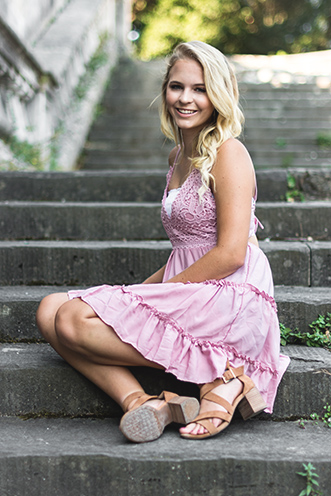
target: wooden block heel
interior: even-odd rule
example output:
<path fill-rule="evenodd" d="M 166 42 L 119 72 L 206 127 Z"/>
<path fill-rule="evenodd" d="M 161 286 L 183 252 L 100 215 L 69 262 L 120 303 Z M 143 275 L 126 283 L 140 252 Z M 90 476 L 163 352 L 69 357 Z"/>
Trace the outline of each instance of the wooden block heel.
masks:
<path fill-rule="evenodd" d="M 172 421 L 177 423 L 184 424 L 188 424 L 198 415 L 199 411 L 199 403 L 197 399 L 192 397 L 183 397 L 177 396 L 179 397 L 175 397 L 168 401 L 168 403 L 172 417 Z"/>
<path fill-rule="evenodd" d="M 238 406 L 239 411 L 243 419 L 246 420 L 258 414 L 264 410 L 267 406 L 264 401 L 259 391 L 255 386 L 249 391 L 247 392 L 242 400 Z"/>
<path fill-rule="evenodd" d="M 127 411 L 122 418 L 120 424 L 120 429 L 126 438 L 133 442 L 140 443 L 152 441 L 159 438 L 168 424 L 174 422 L 185 424 L 191 422 L 195 417 L 199 410 L 199 403 L 196 398 L 186 397 L 181 397 L 173 393 L 164 390 L 159 396 L 149 396 L 142 391 L 138 391 L 128 396 L 123 405 L 123 409 Z M 158 408 L 150 406 L 148 403 L 151 399 L 159 399 L 165 401 Z M 132 408 L 128 410 L 129 405 L 134 399 L 136 402 Z"/>

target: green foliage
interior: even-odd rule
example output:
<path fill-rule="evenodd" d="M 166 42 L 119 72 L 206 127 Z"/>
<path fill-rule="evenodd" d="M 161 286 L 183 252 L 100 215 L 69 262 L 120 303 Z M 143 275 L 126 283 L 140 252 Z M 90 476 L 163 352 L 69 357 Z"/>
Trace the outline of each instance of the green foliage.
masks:
<path fill-rule="evenodd" d="M 15 158 L 19 161 L 31 166 L 37 170 L 42 170 L 44 166 L 44 162 L 42 158 L 41 147 L 38 145 L 32 144 L 26 140 L 20 140 L 15 136 L 13 136 L 8 143 L 11 150 Z"/>
<path fill-rule="evenodd" d="M 280 337 L 281 345 L 284 346 L 288 344 L 302 344 L 311 347 L 322 347 L 331 350 L 331 339 L 330 334 L 331 318 L 331 314 L 329 312 L 324 316 L 319 315 L 318 319 L 317 319 L 309 325 L 311 332 L 300 332 L 297 328 L 294 330 L 284 326 L 284 324 L 280 323 Z"/>
<path fill-rule="evenodd" d="M 288 188 L 286 194 L 286 201 L 290 202 L 299 201 L 304 201 L 304 196 L 302 192 L 298 189 L 296 184 L 296 180 L 294 176 L 290 174 L 288 174 L 287 179 L 287 186 Z"/>
<path fill-rule="evenodd" d="M 323 407 L 325 411 L 325 412 L 323 416 L 322 415 L 322 420 L 325 424 L 326 425 L 330 428 L 331 428 L 331 405 L 329 405 L 328 403 Z"/>
<path fill-rule="evenodd" d="M 314 466 L 309 462 L 310 463 L 306 464 L 303 463 L 304 471 L 302 472 L 297 472 L 297 474 L 306 478 L 306 487 L 303 491 L 302 490 L 298 496 L 311 496 L 320 495 L 322 494 L 317 488 L 316 490 L 316 486 L 319 487 L 319 482 L 315 479 L 319 477 L 319 475 L 314 471 L 316 470 Z"/>
<path fill-rule="evenodd" d="M 287 142 L 285 138 L 280 137 L 276 139 L 275 146 L 278 149 L 285 149 L 287 146 Z"/>
<path fill-rule="evenodd" d="M 318 134 L 316 139 L 318 147 L 325 149 L 331 149 L 331 133 L 321 132 L 319 133 Z"/>
<path fill-rule="evenodd" d="M 87 92 L 91 85 L 95 72 L 101 67 L 107 63 L 108 56 L 104 48 L 104 45 L 107 39 L 102 39 L 98 48 L 94 54 L 86 65 L 86 71 L 79 81 L 78 85 L 76 86 L 75 91 L 76 96 L 80 101 L 84 98 Z"/>
<path fill-rule="evenodd" d="M 145 59 L 168 55 L 178 42 L 196 39 L 212 44 L 227 54 L 242 53 L 262 54 L 293 53 L 316 50 L 330 49 L 331 27 L 331 3 L 318 0 L 253 0 L 133 0 L 133 23 L 135 28 L 141 35 L 137 43 L 138 54 Z"/>
<path fill-rule="evenodd" d="M 322 422 L 326 427 L 331 428 L 331 405 L 327 404 L 322 407 L 325 411 L 323 415 L 320 415 L 315 412 L 311 414 L 310 415 L 309 417 L 311 421 L 313 421 L 316 426 L 320 422 Z M 303 418 L 302 418 L 298 420 L 298 425 L 301 429 L 305 429 L 306 422 L 309 422 Z"/>

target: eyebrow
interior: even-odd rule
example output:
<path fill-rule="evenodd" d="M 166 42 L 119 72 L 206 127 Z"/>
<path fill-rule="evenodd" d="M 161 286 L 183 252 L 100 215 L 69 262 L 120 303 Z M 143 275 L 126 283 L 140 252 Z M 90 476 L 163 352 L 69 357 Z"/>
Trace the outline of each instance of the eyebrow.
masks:
<path fill-rule="evenodd" d="M 174 84 L 172 83 L 179 84 L 184 84 L 180 81 L 175 80 L 171 80 L 170 79 L 169 84 Z M 205 83 L 196 83 L 191 86 L 201 86 L 205 87 Z"/>

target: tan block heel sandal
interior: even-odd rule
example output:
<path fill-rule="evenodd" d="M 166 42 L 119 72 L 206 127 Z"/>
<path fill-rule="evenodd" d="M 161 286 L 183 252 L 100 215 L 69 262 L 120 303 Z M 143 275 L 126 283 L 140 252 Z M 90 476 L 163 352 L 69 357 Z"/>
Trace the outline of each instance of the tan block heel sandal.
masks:
<path fill-rule="evenodd" d="M 237 407 L 244 420 L 251 418 L 264 410 L 266 405 L 260 393 L 251 379 L 247 376 L 243 374 L 244 370 L 243 366 L 236 368 L 231 368 L 228 360 L 227 363 L 227 368 L 221 379 L 216 379 L 213 383 L 208 383 L 201 387 L 200 394 L 200 400 L 205 399 L 218 404 L 225 408 L 227 412 L 219 411 L 209 411 L 198 415 L 191 423 L 196 423 L 204 427 L 209 432 L 202 434 L 181 433 L 181 437 L 188 439 L 205 439 L 216 435 L 226 428 L 230 423 Z M 239 379 L 243 385 L 243 390 L 235 399 L 232 404 L 223 398 L 210 391 L 220 385 L 225 384 L 235 378 Z M 217 427 L 211 422 L 210 418 L 219 418 L 223 422 Z"/>
<path fill-rule="evenodd" d="M 124 402 L 123 409 L 128 412 L 122 417 L 120 424 L 120 429 L 124 436 L 131 441 L 138 443 L 152 441 L 160 437 L 165 427 L 172 422 L 184 424 L 190 423 L 196 416 L 199 411 L 199 403 L 196 398 L 180 396 L 164 390 L 159 396 L 150 396 L 140 391 L 128 395 Z M 158 408 L 154 408 L 146 403 L 152 399 L 164 399 L 165 403 Z M 133 408 L 127 411 L 130 403 L 136 399 L 137 400 Z"/>

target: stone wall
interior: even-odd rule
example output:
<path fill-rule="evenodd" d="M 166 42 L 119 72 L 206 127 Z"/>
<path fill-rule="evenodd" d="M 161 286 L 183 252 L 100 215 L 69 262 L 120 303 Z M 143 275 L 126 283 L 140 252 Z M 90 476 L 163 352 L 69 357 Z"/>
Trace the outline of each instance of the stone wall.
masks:
<path fill-rule="evenodd" d="M 111 69 L 122 52 L 128 50 L 127 34 L 130 29 L 130 0 L 38 0 L 32 3 L 21 0 L 0 0 L 0 142 L 0 160 L 4 169 L 9 162 L 11 167 L 18 165 L 24 158 L 13 155 L 6 144 L 15 142 L 32 144 L 40 150 L 39 167 L 44 168 L 56 167 L 63 169 L 73 168 L 85 139 L 93 116 L 93 110 L 101 95 Z"/>

